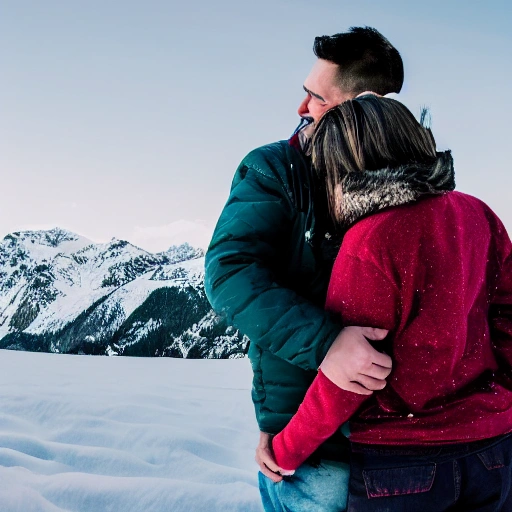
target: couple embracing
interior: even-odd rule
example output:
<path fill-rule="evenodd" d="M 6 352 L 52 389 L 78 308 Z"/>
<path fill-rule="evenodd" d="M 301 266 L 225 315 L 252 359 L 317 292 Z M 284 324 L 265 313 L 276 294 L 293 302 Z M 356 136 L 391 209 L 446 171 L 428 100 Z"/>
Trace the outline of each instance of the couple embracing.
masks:
<path fill-rule="evenodd" d="M 449 151 L 439 152 L 423 114 L 419 122 L 403 104 L 384 95 L 401 91 L 404 67 L 399 52 L 375 29 L 357 26 L 345 33 L 315 38 L 314 49 L 317 60 L 304 84 L 306 95 L 297 112 L 305 121 L 290 139 L 258 148 L 245 157 L 235 174 L 229 198 L 217 224 L 207 255 L 205 287 L 212 306 L 250 339 L 248 352 L 254 374 L 252 396 L 261 433 L 256 453 L 261 497 L 265 511 L 512 511 L 512 244 L 502 223 L 487 205 L 475 198 L 455 191 L 453 159 Z"/>

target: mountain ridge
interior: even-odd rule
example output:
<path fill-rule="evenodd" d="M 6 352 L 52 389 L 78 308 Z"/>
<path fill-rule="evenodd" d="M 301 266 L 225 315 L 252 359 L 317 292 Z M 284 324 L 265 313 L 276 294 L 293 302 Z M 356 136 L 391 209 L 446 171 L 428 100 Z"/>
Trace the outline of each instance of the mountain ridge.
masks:
<path fill-rule="evenodd" d="M 204 292 L 204 251 L 185 243 L 154 254 L 125 241 L 114 238 L 108 243 L 96 243 L 66 230 L 56 228 L 45 231 L 19 231 L 5 236 L 0 245 L 0 348 L 66 353 L 82 353 L 108 355 L 161 356 L 207 358 L 243 357 L 248 339 L 213 312 Z"/>

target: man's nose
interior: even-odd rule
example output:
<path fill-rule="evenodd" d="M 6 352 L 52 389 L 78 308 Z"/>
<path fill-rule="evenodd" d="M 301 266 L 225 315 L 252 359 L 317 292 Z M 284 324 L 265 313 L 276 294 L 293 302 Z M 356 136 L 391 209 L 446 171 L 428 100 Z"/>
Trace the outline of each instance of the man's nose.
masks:
<path fill-rule="evenodd" d="M 308 109 L 309 101 L 309 95 L 307 95 L 304 99 L 300 105 L 298 109 L 298 115 L 302 117 L 307 116 L 309 113 L 309 107 Z"/>

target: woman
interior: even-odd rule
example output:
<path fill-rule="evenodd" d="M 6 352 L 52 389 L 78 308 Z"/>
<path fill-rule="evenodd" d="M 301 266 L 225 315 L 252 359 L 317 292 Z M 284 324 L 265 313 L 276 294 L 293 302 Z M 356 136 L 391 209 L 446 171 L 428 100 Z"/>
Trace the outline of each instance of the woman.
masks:
<path fill-rule="evenodd" d="M 321 119 L 313 140 L 313 164 L 325 178 L 332 215 L 341 231 L 346 231 L 332 274 L 325 307 L 341 316 L 345 325 L 370 325 L 391 331 L 382 345 L 394 358 L 394 368 L 386 388 L 370 397 L 338 389 L 320 370 L 301 407 L 287 427 L 272 440 L 278 466 L 292 471 L 349 418 L 353 456 L 351 466 L 349 510 L 379 511 L 512 510 L 511 471 L 512 385 L 512 245 L 503 224 L 484 203 L 467 195 L 454 191 L 453 164 L 450 152 L 437 153 L 434 138 L 399 101 L 368 95 L 346 102 L 330 111 Z"/>

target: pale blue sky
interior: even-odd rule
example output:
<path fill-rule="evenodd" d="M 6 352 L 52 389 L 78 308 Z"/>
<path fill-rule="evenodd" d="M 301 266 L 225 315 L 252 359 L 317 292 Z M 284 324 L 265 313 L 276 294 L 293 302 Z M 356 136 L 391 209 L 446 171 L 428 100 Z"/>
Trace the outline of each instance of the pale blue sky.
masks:
<path fill-rule="evenodd" d="M 453 148 L 458 189 L 481 197 L 498 213 L 512 232 L 512 185 L 510 127 L 512 100 L 509 92 L 512 81 L 512 8 L 509 1 L 364 1 L 262 0 L 258 2 L 209 1 L 1 0 L 0 5 L 0 168 L 4 179 L 0 211 L 0 235 L 22 228 L 58 225 L 100 241 L 116 236 L 154 249 L 166 247 L 166 226 L 181 219 L 214 223 L 226 199 L 236 165 L 251 148 L 289 136 L 299 120 L 295 111 L 303 96 L 302 84 L 315 60 L 311 47 L 315 36 L 343 31 L 354 25 L 376 26 L 401 51 L 405 64 L 404 102 L 417 114 L 422 104 L 431 107 L 434 133 L 441 148 Z"/>

